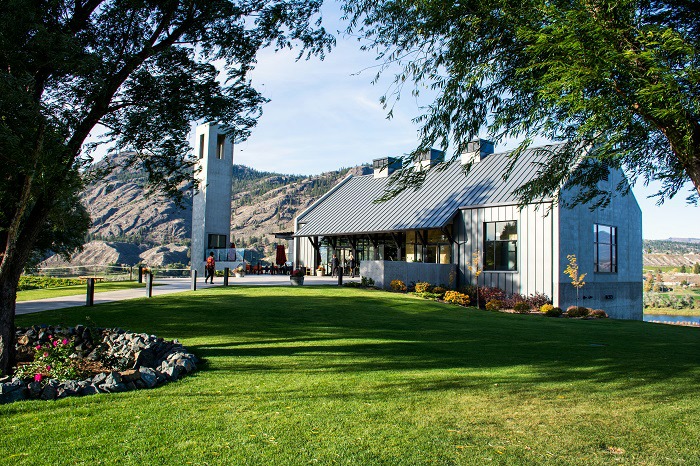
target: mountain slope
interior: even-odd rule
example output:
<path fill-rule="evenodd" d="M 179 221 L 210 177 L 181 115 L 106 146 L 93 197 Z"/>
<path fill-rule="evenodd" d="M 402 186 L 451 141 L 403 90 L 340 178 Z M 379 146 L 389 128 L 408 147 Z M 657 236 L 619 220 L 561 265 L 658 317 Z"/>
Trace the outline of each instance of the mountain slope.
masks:
<path fill-rule="evenodd" d="M 146 197 L 145 176 L 137 171 L 117 169 L 105 178 L 86 187 L 81 197 L 93 221 L 86 242 L 85 250 L 72 257 L 71 264 L 128 263 L 144 262 L 153 265 L 160 265 L 174 262 L 189 263 L 188 248 L 191 235 L 191 195 L 186 195 L 184 208 L 180 208 L 170 199 L 156 196 Z M 258 171 L 241 165 L 234 165 L 232 189 L 232 236 L 238 247 L 248 247 L 256 250 L 255 258 L 262 258 L 274 254 L 275 232 L 293 231 L 293 219 L 339 181 L 350 173 L 357 175 L 370 173 L 368 167 L 348 168 L 309 177 Z M 54 256 L 45 261 L 43 265 L 65 265 L 61 259 Z M 121 156 L 117 155 L 112 164 L 119 165 Z M 104 163 L 98 164 L 98 168 L 104 167 Z"/>

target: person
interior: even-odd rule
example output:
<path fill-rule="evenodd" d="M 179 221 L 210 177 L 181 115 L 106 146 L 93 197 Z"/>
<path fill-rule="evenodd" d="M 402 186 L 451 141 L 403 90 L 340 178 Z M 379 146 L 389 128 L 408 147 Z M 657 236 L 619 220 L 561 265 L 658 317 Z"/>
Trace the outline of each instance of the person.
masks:
<path fill-rule="evenodd" d="M 210 283 L 213 284 L 213 280 L 215 273 L 215 269 L 216 263 L 214 257 L 214 253 L 210 251 L 210 254 L 206 261 L 205 268 L 205 284 L 210 277 Z"/>
<path fill-rule="evenodd" d="M 350 270 L 351 279 L 352 278 L 354 278 L 356 264 L 355 261 L 353 254 L 351 253 L 349 256 L 348 263 Z"/>
<path fill-rule="evenodd" d="M 338 274 L 339 266 L 339 261 L 336 255 L 337 254 L 333 254 L 331 261 L 331 276 L 335 276 Z"/>

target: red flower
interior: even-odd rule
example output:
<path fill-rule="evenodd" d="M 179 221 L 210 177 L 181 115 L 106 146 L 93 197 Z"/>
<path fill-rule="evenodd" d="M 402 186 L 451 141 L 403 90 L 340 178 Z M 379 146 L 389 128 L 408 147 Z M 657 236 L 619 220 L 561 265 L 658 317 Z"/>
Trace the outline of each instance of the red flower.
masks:
<path fill-rule="evenodd" d="M 62 341 L 62 343 L 63 345 L 67 345 L 68 344 L 68 340 L 64 338 Z"/>
<path fill-rule="evenodd" d="M 41 382 L 42 378 L 43 380 L 43 375 L 41 373 L 37 373 L 34 378 L 34 381 L 37 382 Z"/>
<path fill-rule="evenodd" d="M 53 341 L 53 347 L 57 347 L 58 345 L 58 341 Z"/>

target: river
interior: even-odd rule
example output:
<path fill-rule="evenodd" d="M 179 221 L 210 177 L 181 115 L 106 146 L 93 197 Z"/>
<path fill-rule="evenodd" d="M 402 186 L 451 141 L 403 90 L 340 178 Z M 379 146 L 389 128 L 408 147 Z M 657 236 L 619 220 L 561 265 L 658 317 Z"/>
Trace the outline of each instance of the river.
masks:
<path fill-rule="evenodd" d="M 700 326 L 700 316 L 686 316 L 672 315 L 650 314 L 644 313 L 643 321 L 650 322 L 683 325 L 696 326 Z"/>

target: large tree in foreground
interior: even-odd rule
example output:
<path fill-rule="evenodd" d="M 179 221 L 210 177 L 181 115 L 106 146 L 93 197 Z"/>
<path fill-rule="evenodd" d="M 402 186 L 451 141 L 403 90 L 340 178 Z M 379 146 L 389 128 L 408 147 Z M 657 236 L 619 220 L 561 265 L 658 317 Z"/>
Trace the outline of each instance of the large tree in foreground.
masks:
<path fill-rule="evenodd" d="M 523 141 L 513 154 L 514 160 L 538 137 L 565 142 L 541 169 L 540 176 L 519 189 L 523 203 L 544 195 L 556 197 L 559 187 L 568 180 L 582 187 L 578 202 L 606 203 L 610 195 L 597 190 L 596 183 L 612 168 L 622 168 L 635 179 L 661 181 L 660 202 L 676 194 L 688 180 L 697 188 L 690 196 L 696 200 L 700 182 L 700 2 L 687 0 L 648 1 L 626 0 L 469 0 L 457 2 L 426 0 L 346 0 L 344 9 L 352 22 L 350 29 L 368 40 L 364 47 L 377 50 L 385 71 L 399 65 L 392 89 L 383 97 L 388 106 L 401 95 L 404 86 L 414 84 L 413 93 L 425 85 L 438 93 L 436 99 L 417 120 L 421 126 L 421 142 L 412 157 L 435 145 L 460 154 L 471 139 L 483 131 L 496 142 L 512 137 Z M 425 172 L 403 170 L 392 182 L 393 192 L 420 182 Z"/>
<path fill-rule="evenodd" d="M 217 121 L 228 125 L 233 138 L 244 139 L 258 117 L 263 99 L 251 86 L 246 77 L 259 49 L 269 46 L 283 48 L 298 45 L 302 54 L 323 54 L 334 42 L 317 21 L 321 1 L 285 0 L 0 0 L 0 372 L 8 373 L 12 363 L 16 287 L 23 268 L 36 249 L 51 249 L 65 252 L 80 244 L 89 222 L 76 194 L 83 185 L 90 152 L 83 149 L 87 138 L 98 124 L 106 128 L 105 139 L 113 141 L 118 149 L 136 150 L 128 162 L 147 170 L 152 187 L 178 196 L 178 187 L 191 177 L 187 135 L 192 121 Z M 220 78 L 212 62 L 226 69 L 226 76 Z"/>

